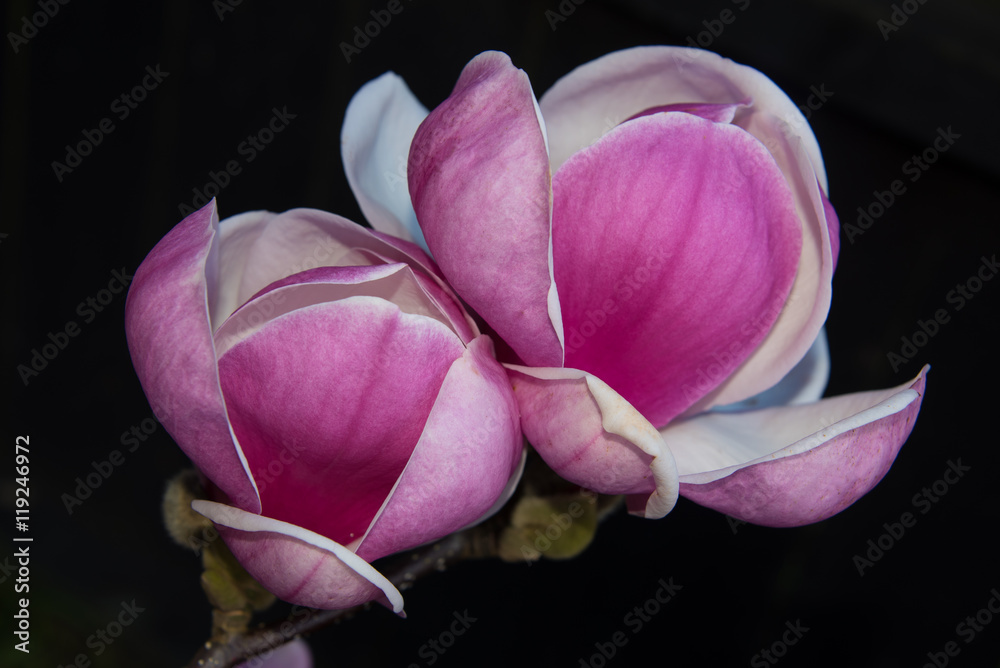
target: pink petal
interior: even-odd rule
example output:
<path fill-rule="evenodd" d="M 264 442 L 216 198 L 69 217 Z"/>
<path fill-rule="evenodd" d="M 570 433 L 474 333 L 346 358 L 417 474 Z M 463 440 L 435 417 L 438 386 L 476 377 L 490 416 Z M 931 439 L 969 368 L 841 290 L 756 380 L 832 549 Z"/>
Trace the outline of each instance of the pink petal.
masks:
<path fill-rule="evenodd" d="M 725 383 L 693 407 L 688 414 L 746 399 L 777 383 L 805 354 L 823 324 L 829 307 L 830 281 L 836 258 L 830 251 L 830 229 L 820 192 L 827 188 L 820 150 L 808 123 L 793 102 L 769 79 L 757 71 L 703 50 L 678 47 L 642 47 L 613 53 L 578 68 L 556 83 L 539 102 L 549 128 L 551 165 L 558 167 L 568 156 L 593 142 L 615 125 L 645 109 L 668 105 L 700 102 L 724 104 L 750 99 L 753 106 L 738 110 L 733 122 L 751 133 L 770 150 L 790 183 L 803 224 L 802 268 L 786 308 L 758 352 Z M 756 328 L 757 323 L 747 323 L 748 328 Z"/>
<path fill-rule="evenodd" d="M 209 293 L 215 293 L 216 285 L 210 285 L 206 273 L 218 222 L 215 199 L 172 229 L 153 249 L 137 270 L 129 291 L 125 311 L 126 336 L 136 373 L 157 418 L 198 468 L 239 506 L 254 511 L 260 511 L 260 501 L 242 452 L 233 438 L 219 381 L 208 309 Z"/>
<path fill-rule="evenodd" d="M 445 378 L 420 438 L 394 490 L 356 552 L 369 560 L 437 539 L 473 523 L 489 511 L 503 494 L 511 478 L 520 471 L 523 447 L 517 408 L 506 373 L 494 358 L 492 345 L 488 337 L 482 336 L 473 341 L 462 357 L 455 361 Z"/>
<path fill-rule="evenodd" d="M 677 475 L 672 456 L 653 426 L 623 398 L 599 379 L 582 371 L 560 368 L 540 368 L 506 365 L 521 413 L 521 429 L 536 451 L 557 474 L 569 481 L 599 493 L 634 495 L 629 504 L 631 511 L 649 518 L 663 517 L 673 508 L 677 497 Z"/>
<path fill-rule="evenodd" d="M 714 123 L 686 113 L 663 113 L 631 120 L 567 160 L 554 178 L 553 250 L 555 271 L 566 334 L 566 365 L 592 373 L 614 388 L 654 425 L 663 426 L 723 380 L 757 347 L 779 314 L 795 278 L 800 253 L 801 227 L 787 184 L 770 155 L 759 142 L 738 127 Z"/>
<path fill-rule="evenodd" d="M 821 190 L 820 195 L 822 199 L 830 241 L 832 260 L 832 267 L 831 272 L 835 271 L 839 255 L 840 246 L 839 235 L 840 226 L 838 217 L 832 205 Z"/>
<path fill-rule="evenodd" d="M 652 107 L 634 115 L 625 121 L 654 114 L 674 111 L 679 112 L 689 113 L 717 123 L 730 124 L 740 108 L 750 106 L 750 99 L 739 103 L 677 103 Z"/>
<path fill-rule="evenodd" d="M 388 256 L 394 262 L 406 262 L 410 259 L 406 254 L 396 251 L 369 230 L 341 216 L 314 209 L 293 209 L 274 216 L 258 237 L 248 254 L 238 296 L 241 305 L 262 289 L 278 280 L 317 267 L 379 264 L 383 261 L 370 255 L 368 250 Z"/>
<path fill-rule="evenodd" d="M 302 308 L 318 304 L 337 301 L 357 296 L 376 297 L 392 303 L 405 313 L 431 318 L 454 330 L 453 323 L 439 307 L 440 301 L 451 300 L 435 284 L 427 280 L 420 281 L 417 274 L 407 264 L 397 263 L 371 266 L 335 267 L 322 267 L 300 273 L 273 283 L 253 297 L 221 325 L 214 337 L 216 353 L 220 358 L 235 344 L 251 335 L 272 320 Z"/>
<path fill-rule="evenodd" d="M 198 500 L 192 502 L 192 508 L 219 526 L 222 537 L 241 565 L 266 589 L 282 600 L 299 605 L 322 609 L 344 609 L 379 599 L 401 615 L 403 608 L 403 599 L 397 589 L 373 567 L 346 547 L 328 538 L 296 525 L 210 501 Z"/>
<path fill-rule="evenodd" d="M 544 132 L 527 76 L 512 65 L 505 53 L 489 52 L 477 56 L 466 66 L 451 96 L 428 116 L 415 135 L 409 159 L 408 176 L 413 205 L 431 251 L 449 282 L 467 303 L 487 321 L 525 363 L 535 365 L 557 365 L 562 363 L 561 329 L 558 301 L 550 270 L 550 182 Z"/>
<path fill-rule="evenodd" d="M 438 266 L 422 248 L 411 242 L 371 229 L 370 234 L 387 247 L 372 252 L 386 262 L 394 262 L 405 261 L 413 268 L 417 279 L 443 312 L 447 315 L 453 327 L 465 343 L 469 343 L 480 333 L 477 325 L 471 316 L 464 308 L 454 291 L 444 278 Z"/>
<path fill-rule="evenodd" d="M 366 218 L 375 229 L 421 243 L 423 239 L 409 198 L 406 170 L 410 144 L 417 128 L 428 112 L 409 90 L 402 78 L 390 71 L 366 84 L 355 94 L 347 108 L 341 135 L 341 151 L 346 177 Z"/>
<path fill-rule="evenodd" d="M 234 429 L 259 487 L 263 513 L 278 520 L 293 523 L 347 545 L 360 539 L 395 485 L 417 443 L 448 369 L 466 350 L 454 332 L 433 319 L 402 313 L 398 307 L 375 297 L 351 297 L 341 301 L 302 308 L 271 321 L 222 355 L 219 361 L 220 378 Z M 302 503 L 304 492 L 310 503 Z"/>
<path fill-rule="evenodd" d="M 802 242 L 799 270 L 790 294 L 778 318 L 763 341 L 741 367 L 716 389 L 691 408 L 690 415 L 716 405 L 729 404 L 757 394 L 778 383 L 806 354 L 826 320 L 831 300 L 831 284 L 834 266 L 830 234 L 831 224 L 827 217 L 823 195 L 802 144 L 784 123 L 770 117 L 760 115 L 751 117 L 750 125 L 760 128 L 771 128 L 772 138 L 767 146 L 791 186 L 798 215 L 802 222 Z M 752 328 L 758 323 L 747 323 Z"/>
<path fill-rule="evenodd" d="M 807 405 L 766 409 L 741 413 L 710 413 L 670 425 L 660 432 L 676 458 L 681 477 L 681 492 L 686 498 L 746 521 L 769 526 L 796 526 L 819 521 L 840 512 L 869 491 L 884 477 L 913 427 L 923 398 L 927 366 L 915 379 L 893 389 L 838 396 Z"/>
<path fill-rule="evenodd" d="M 783 120 L 801 136 L 805 153 L 823 188 L 827 190 L 826 178 L 819 148 L 806 120 L 792 100 L 762 73 L 711 52 L 683 47 L 651 46 L 626 49 L 608 54 L 577 68 L 556 82 L 542 97 L 539 104 L 547 124 L 551 164 L 554 172 L 572 154 L 589 145 L 620 123 L 645 109 L 679 103 L 736 103 L 750 98 L 754 108 Z M 766 144 L 768 137 L 755 135 Z"/>

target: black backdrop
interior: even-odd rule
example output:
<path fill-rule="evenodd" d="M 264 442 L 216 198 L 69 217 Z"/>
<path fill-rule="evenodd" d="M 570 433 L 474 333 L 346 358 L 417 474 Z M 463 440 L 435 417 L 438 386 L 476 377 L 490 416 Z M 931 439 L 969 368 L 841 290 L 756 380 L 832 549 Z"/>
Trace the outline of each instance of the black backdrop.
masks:
<path fill-rule="evenodd" d="M 612 50 L 643 44 L 687 44 L 689 38 L 767 73 L 800 105 L 821 89 L 827 98 L 810 116 L 828 165 L 832 201 L 847 225 L 897 178 L 908 186 L 866 232 L 843 243 L 828 328 L 834 362 L 828 394 L 895 386 L 932 363 L 922 415 L 890 473 L 874 491 L 837 517 L 803 529 L 731 528 L 725 517 L 682 500 L 670 516 L 654 523 L 618 514 L 601 527 L 596 543 L 575 561 L 526 564 L 468 563 L 432 576 L 407 593 L 407 621 L 379 609 L 310 638 L 319 666 L 428 666 L 420 647 L 446 630 L 454 612 L 467 611 L 478 620 L 435 664 L 444 666 L 599 666 L 595 646 L 623 630 L 628 640 L 608 665 L 767 666 L 758 652 L 780 640 L 789 622 L 809 629 L 779 662 L 784 666 L 921 666 L 953 640 L 960 651 L 950 666 L 1000 666 L 1000 615 L 971 637 L 956 626 L 985 607 L 1000 585 L 995 540 L 998 524 L 995 350 L 1000 280 L 988 282 L 960 310 L 946 296 L 1000 249 L 996 228 L 1000 141 L 993 125 L 1000 81 L 1000 14 L 992 1 L 812 2 L 598 0 L 464 3 L 401 0 L 402 11 L 347 62 L 341 46 L 387 2 L 311 3 L 66 3 L 49 3 L 6 2 L 3 46 L 0 257 L 4 284 L 5 455 L 1 504 L 8 522 L 13 515 L 14 436 L 31 435 L 31 657 L 12 651 L 14 574 L 2 571 L 3 665 L 67 666 L 82 652 L 98 666 L 183 665 L 207 634 L 210 613 L 198 587 L 198 560 L 165 537 L 158 509 L 163 483 L 187 461 L 151 415 L 129 361 L 122 327 L 124 296 L 101 292 L 118 271 L 132 272 L 159 238 L 180 220 L 179 207 L 239 153 L 239 144 L 285 106 L 296 117 L 218 195 L 222 217 L 252 209 L 322 208 L 362 220 L 342 172 L 338 136 L 346 105 L 358 86 L 389 69 L 397 71 L 429 108 L 447 96 L 463 64 L 483 49 L 504 49 L 529 74 L 538 95 L 573 67 Z M 861 577 L 853 559 L 914 505 L 912 499 L 959 460 L 970 469 Z M 952 316 L 912 359 L 894 370 L 886 357 L 941 307 Z M 125 459 L 71 515 L 59 498 L 117 449 Z M 26 386 L 17 369 L 72 320 L 80 331 Z M 663 577 L 684 587 L 637 634 L 622 618 L 655 594 Z M 86 639 L 133 601 L 144 611 L 100 657 Z M 107 117 L 115 127 L 71 172 L 56 173 L 52 165 Z M 934 142 L 940 128 L 961 135 L 914 183 L 903 165 Z M 127 116 L 114 100 L 142 81 L 148 67 L 169 73 Z M 144 423 L 150 434 L 130 453 L 121 434 Z M 100 312 L 78 306 L 103 296 L 111 300 Z M 0 561 L 14 551 L 10 541 L 0 549 Z"/>

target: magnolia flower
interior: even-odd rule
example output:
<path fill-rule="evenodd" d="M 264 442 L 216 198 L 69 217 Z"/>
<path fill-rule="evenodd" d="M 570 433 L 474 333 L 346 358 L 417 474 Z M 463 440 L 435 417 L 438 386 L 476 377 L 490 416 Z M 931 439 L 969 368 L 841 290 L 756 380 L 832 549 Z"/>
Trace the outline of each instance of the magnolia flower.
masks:
<path fill-rule="evenodd" d="M 706 51 L 678 47 L 644 47 L 615 52 L 575 69 L 536 101 L 527 76 L 502 53 L 485 52 L 466 65 L 450 97 L 429 114 L 391 72 L 362 87 L 348 109 L 342 135 L 345 172 L 372 226 L 419 238 L 416 224 L 449 283 L 512 350 L 508 368 L 527 438 L 550 466 L 566 479 L 598 492 L 628 495 L 630 511 L 653 519 L 670 512 L 679 494 L 743 520 L 777 527 L 819 521 L 847 507 L 881 480 L 913 426 L 923 393 L 925 371 L 899 387 L 820 400 L 830 368 L 823 330 L 839 246 L 837 217 L 826 196 L 827 182 L 818 145 L 803 115 L 765 75 Z M 407 153 L 408 194 L 398 187 L 400 154 Z"/>
<path fill-rule="evenodd" d="M 441 279 L 433 262 L 417 246 L 361 227 L 339 216 L 303 208 L 280 214 L 257 211 L 218 221 L 215 200 L 182 221 L 159 242 L 135 273 L 126 305 L 126 333 L 135 370 L 158 419 L 214 487 L 214 500 L 194 501 L 193 508 L 215 522 L 231 551 L 252 576 L 279 598 L 311 608 L 344 608 L 377 599 L 402 612 L 399 591 L 369 564 L 377 558 L 433 541 L 481 519 L 507 498 L 522 470 L 523 442 L 509 381 L 493 354 L 492 340 L 483 335 Z"/>

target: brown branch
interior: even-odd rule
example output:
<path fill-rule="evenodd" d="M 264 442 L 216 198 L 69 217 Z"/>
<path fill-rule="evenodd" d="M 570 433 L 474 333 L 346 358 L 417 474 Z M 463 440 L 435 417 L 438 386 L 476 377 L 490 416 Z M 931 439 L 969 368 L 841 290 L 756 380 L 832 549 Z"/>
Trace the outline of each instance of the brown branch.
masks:
<path fill-rule="evenodd" d="M 391 558 L 378 569 L 401 591 L 408 589 L 420 578 L 466 559 L 498 557 L 507 561 L 519 561 L 526 558 L 520 547 L 526 539 L 516 532 L 509 531 L 513 521 L 512 515 L 525 497 L 548 497 L 564 500 L 570 494 L 580 495 L 579 502 L 596 496 L 558 478 L 537 457 L 529 456 L 524 478 L 515 495 L 500 512 L 478 525 L 446 537 L 434 543 Z M 298 607 L 289 618 L 246 631 L 245 618 L 225 616 L 234 614 L 217 611 L 212 639 L 206 642 L 186 668 L 231 668 L 243 661 L 275 649 L 300 636 L 350 618 L 371 604 L 344 610 L 309 610 L 304 616 Z M 623 497 L 598 496 L 595 518 L 600 521 L 619 505 Z"/>
<path fill-rule="evenodd" d="M 371 605 L 367 604 L 346 610 L 310 610 L 306 615 L 296 614 L 284 620 L 264 625 L 246 633 L 223 638 L 214 638 L 205 643 L 186 668 L 230 668 L 250 658 L 275 649 L 300 636 L 351 617 Z M 491 532 L 480 531 L 476 528 L 448 536 L 433 544 L 413 551 L 396 559 L 383 570 L 386 577 L 400 590 L 408 589 L 414 581 L 432 572 L 444 570 L 448 566 L 465 559 L 489 556 L 495 553 Z"/>

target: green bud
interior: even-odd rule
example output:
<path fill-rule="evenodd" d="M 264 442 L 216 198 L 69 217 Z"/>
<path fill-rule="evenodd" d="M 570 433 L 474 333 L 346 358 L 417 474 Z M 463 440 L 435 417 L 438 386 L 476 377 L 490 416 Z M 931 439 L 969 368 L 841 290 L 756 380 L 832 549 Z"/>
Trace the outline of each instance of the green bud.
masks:
<path fill-rule="evenodd" d="M 168 482 L 162 504 L 163 519 L 169 535 L 180 545 L 198 552 L 207 543 L 219 537 L 210 520 L 195 512 L 191 507 L 191 500 L 204 498 L 199 474 L 194 469 L 183 471 Z"/>
<path fill-rule="evenodd" d="M 507 561 L 534 561 L 543 556 L 552 559 L 566 559 L 578 555 L 590 544 L 596 532 L 598 513 L 597 494 L 584 490 L 574 493 L 563 493 L 546 496 L 523 496 L 516 504 L 512 512 L 510 525 L 504 529 L 500 537 L 499 557 Z"/>
<path fill-rule="evenodd" d="M 213 607 L 220 611 L 263 610 L 270 606 L 276 598 L 258 583 L 252 577 L 235 558 L 223 541 L 219 540 L 208 545 L 203 554 L 204 573 L 201 580 L 203 588 Z"/>

